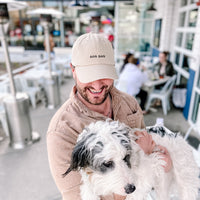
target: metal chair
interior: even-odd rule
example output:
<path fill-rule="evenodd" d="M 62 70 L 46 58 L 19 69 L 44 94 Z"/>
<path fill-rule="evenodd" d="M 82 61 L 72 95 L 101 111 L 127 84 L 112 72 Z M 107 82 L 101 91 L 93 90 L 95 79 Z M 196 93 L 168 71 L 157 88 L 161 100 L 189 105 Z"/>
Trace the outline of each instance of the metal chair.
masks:
<path fill-rule="evenodd" d="M 184 138 L 186 141 L 189 136 L 192 130 L 194 130 L 196 134 L 197 133 L 200 137 L 200 125 L 199 125 L 193 124 L 195 125 L 191 125 L 188 129 L 184 137 Z"/>
<path fill-rule="evenodd" d="M 152 91 L 149 95 L 148 100 L 146 106 L 146 110 L 148 111 L 150 107 L 152 100 L 156 99 L 160 99 L 162 103 L 162 106 L 164 115 L 167 115 L 167 111 L 170 110 L 170 98 L 174 84 L 175 84 L 176 76 L 177 75 L 173 75 L 165 84 L 162 88 L 163 89 L 157 90 L 156 89 Z"/>

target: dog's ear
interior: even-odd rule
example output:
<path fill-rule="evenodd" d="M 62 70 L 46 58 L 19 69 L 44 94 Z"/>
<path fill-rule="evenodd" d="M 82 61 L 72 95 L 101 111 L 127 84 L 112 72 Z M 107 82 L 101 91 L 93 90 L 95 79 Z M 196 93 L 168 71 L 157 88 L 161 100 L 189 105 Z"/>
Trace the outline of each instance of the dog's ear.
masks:
<path fill-rule="evenodd" d="M 64 178 L 68 173 L 72 172 L 70 171 L 75 171 L 80 169 L 83 168 L 87 167 L 89 164 L 89 160 L 90 156 L 89 154 L 90 152 L 85 145 L 85 140 L 80 140 L 75 146 L 72 153 L 70 166 L 67 170 L 63 175 Z"/>

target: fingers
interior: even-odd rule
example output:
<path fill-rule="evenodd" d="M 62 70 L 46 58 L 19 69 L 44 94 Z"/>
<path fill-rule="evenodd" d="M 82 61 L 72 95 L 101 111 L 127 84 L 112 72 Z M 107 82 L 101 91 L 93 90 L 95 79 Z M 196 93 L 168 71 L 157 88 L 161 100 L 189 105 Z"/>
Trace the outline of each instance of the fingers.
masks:
<path fill-rule="evenodd" d="M 133 133 L 137 136 L 144 136 L 148 135 L 147 131 L 143 130 L 145 131 L 136 131 Z"/>
<path fill-rule="evenodd" d="M 165 160 L 165 165 L 162 165 L 164 169 L 164 170 L 166 173 L 170 171 L 173 165 L 170 154 L 169 154 L 168 150 L 164 147 L 160 145 L 156 145 L 156 147 L 155 147 L 153 152 L 160 152 L 159 153 L 161 156 L 161 158 L 164 162 Z M 156 151 L 155 150 L 156 148 Z"/>
<path fill-rule="evenodd" d="M 156 145 L 156 148 L 158 148 L 158 151 L 163 154 L 166 155 L 170 154 L 169 153 L 167 149 L 163 146 L 160 145 Z"/>
<path fill-rule="evenodd" d="M 136 136 L 137 134 L 138 138 L 136 141 L 137 143 L 140 147 L 145 153 L 146 154 L 151 154 L 155 146 L 155 142 L 152 140 L 152 136 L 145 131 L 136 131 Z"/>
<path fill-rule="evenodd" d="M 167 164 L 163 165 L 165 172 L 169 172 L 171 170 L 173 163 L 172 165 L 172 161 L 170 155 L 168 151 L 165 147 L 160 145 L 156 145 L 156 144 L 152 138 L 153 137 L 149 134 L 145 130 L 143 131 L 135 131 L 135 135 L 139 137 L 138 138 L 136 141 L 137 143 L 145 153 L 146 154 L 150 154 L 154 152 L 158 152 L 161 156 L 162 157 L 161 159 L 165 161 L 165 162 Z"/>

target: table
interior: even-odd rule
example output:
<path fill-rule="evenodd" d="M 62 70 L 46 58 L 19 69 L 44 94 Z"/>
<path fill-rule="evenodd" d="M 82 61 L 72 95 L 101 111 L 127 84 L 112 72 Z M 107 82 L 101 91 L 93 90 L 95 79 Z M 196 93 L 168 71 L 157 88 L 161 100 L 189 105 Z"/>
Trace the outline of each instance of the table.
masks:
<path fill-rule="evenodd" d="M 149 87 L 150 88 L 154 87 L 158 85 L 164 84 L 165 83 L 169 80 L 170 76 L 165 76 L 164 78 L 160 78 L 155 80 L 150 80 L 150 79 L 144 83 L 144 87 Z"/>

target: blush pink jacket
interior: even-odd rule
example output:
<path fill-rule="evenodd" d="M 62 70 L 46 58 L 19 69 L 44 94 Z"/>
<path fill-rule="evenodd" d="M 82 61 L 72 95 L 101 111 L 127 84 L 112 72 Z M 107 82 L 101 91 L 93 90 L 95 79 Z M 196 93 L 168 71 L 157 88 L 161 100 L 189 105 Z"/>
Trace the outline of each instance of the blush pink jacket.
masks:
<path fill-rule="evenodd" d="M 79 172 L 71 172 L 63 179 L 62 174 L 68 169 L 70 162 L 71 154 L 79 133 L 81 133 L 84 127 L 88 125 L 92 122 L 99 120 L 106 120 L 107 117 L 99 113 L 90 110 L 77 98 L 76 93 L 76 87 L 74 87 L 71 93 L 70 97 L 60 108 L 55 114 L 52 119 L 49 125 L 47 133 L 47 147 L 49 163 L 51 172 L 55 182 L 58 188 L 61 193 L 64 200 L 81 200 L 80 195 L 80 190 L 81 178 Z M 110 94 L 112 99 L 113 116 L 114 120 L 118 120 L 124 123 L 133 128 L 145 128 L 142 111 L 137 102 L 135 98 L 124 93 L 120 91 L 113 87 Z M 101 198 L 107 200 L 112 200 L 112 197 Z"/>

